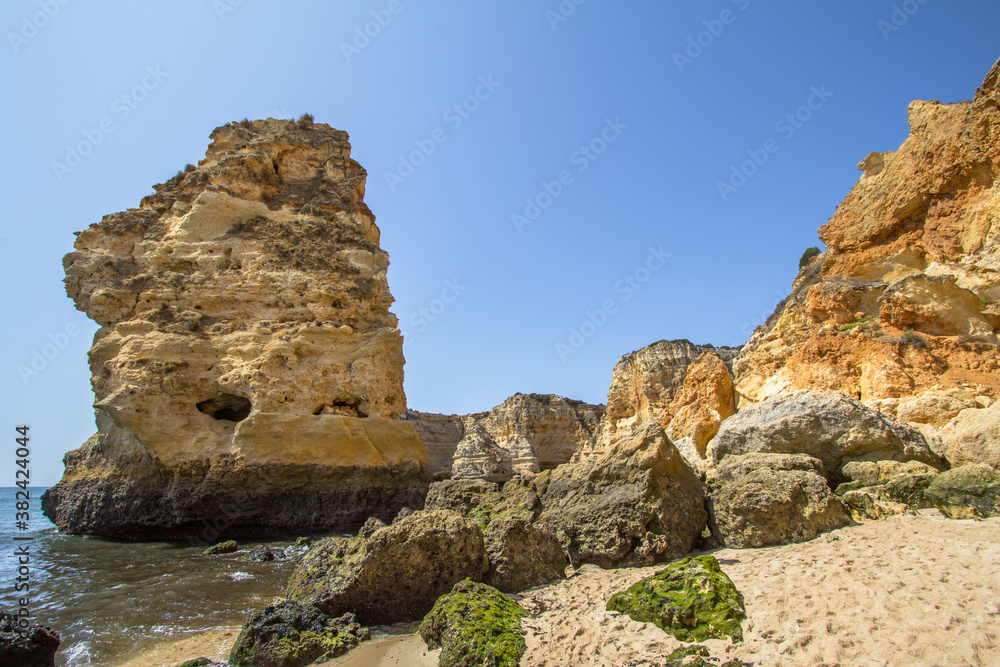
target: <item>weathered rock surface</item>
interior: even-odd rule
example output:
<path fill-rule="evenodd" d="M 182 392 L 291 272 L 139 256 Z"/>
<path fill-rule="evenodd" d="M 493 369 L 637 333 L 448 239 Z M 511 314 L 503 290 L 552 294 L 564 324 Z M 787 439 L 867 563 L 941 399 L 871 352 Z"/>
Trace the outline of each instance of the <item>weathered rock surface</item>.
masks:
<path fill-rule="evenodd" d="M 697 470 L 704 470 L 708 464 L 707 446 L 717 433 L 722 422 L 736 412 L 732 378 L 723 360 L 713 352 L 705 352 L 689 366 L 681 389 L 660 417 L 661 425 L 669 418 L 665 426 L 667 434 L 688 462 Z"/>
<path fill-rule="evenodd" d="M 821 460 L 805 454 L 780 454 L 755 452 L 749 454 L 726 456 L 709 475 L 709 482 L 717 486 L 721 486 L 736 481 L 758 469 L 765 468 L 775 471 L 791 471 L 795 470 L 812 473 L 825 478 L 828 474 Z"/>
<path fill-rule="evenodd" d="M 429 610 L 437 598 L 450 590 L 454 584 L 467 577 L 481 582 L 489 568 L 482 530 L 456 512 L 436 510 L 417 512 L 389 526 L 379 529 L 369 538 L 328 538 L 313 546 L 288 581 L 288 598 L 299 601 L 309 601 L 331 617 L 352 611 L 363 624 L 384 624 L 418 619 Z"/>
<path fill-rule="evenodd" d="M 703 401 L 706 411 L 685 415 L 677 426 L 678 436 L 707 439 L 706 432 L 712 432 L 711 410 L 721 411 L 720 415 L 732 412 L 726 401 L 726 381 L 720 377 L 719 365 L 708 358 L 708 352 L 724 365 L 733 360 L 739 350 L 732 348 L 695 345 L 686 340 L 658 342 L 622 357 L 614 368 L 605 411 L 591 441 L 577 452 L 577 457 L 584 458 L 605 450 L 613 443 L 629 435 L 645 422 L 656 419 L 666 430 L 676 413 L 690 405 L 689 412 Z M 697 361 L 701 362 L 698 371 L 687 391 L 683 391 L 689 368 Z M 697 451 L 697 446 L 692 444 L 691 451 Z M 682 393 L 680 401 L 674 401 Z"/>
<path fill-rule="evenodd" d="M 506 593 L 515 593 L 563 578 L 569 563 L 555 534 L 543 525 L 534 525 L 524 518 L 492 520 L 485 531 L 485 542 L 490 565 L 486 583 Z"/>
<path fill-rule="evenodd" d="M 996 335 L 1000 286 L 1000 227 L 995 223 L 1000 212 L 1000 95 L 994 70 L 971 101 L 952 104 L 913 102 L 909 108 L 910 136 L 897 151 L 871 155 L 860 164 L 863 175 L 819 234 L 828 251 L 803 266 L 788 297 L 745 346 L 733 365 L 739 406 L 798 389 L 842 391 L 867 403 L 919 395 L 929 390 L 961 389 L 996 399 L 1000 394 L 1000 346 Z"/>
<path fill-rule="evenodd" d="M 986 409 L 968 409 L 961 412 L 948 424 L 940 430 L 939 434 L 943 442 L 942 453 L 954 467 L 970 463 L 983 463 L 1000 471 L 1000 400 Z"/>
<path fill-rule="evenodd" d="M 616 611 L 627 615 L 638 622 L 651 622 L 679 640 L 689 642 L 702 642 L 709 639 L 743 640 L 742 622 L 746 617 L 745 607 L 734 583 L 722 570 L 716 558 L 709 554 L 677 561 L 652 577 L 641 581 L 624 591 L 613 596 L 607 604 L 606 611 Z"/>
<path fill-rule="evenodd" d="M 438 663 L 440 667 L 517 667 L 526 647 L 520 620 L 528 614 L 518 604 L 490 586 L 464 579 L 455 585 L 452 591 L 438 599 L 421 623 L 418 632 L 430 650 L 442 649 Z"/>
<path fill-rule="evenodd" d="M 79 309 L 101 325 L 90 353 L 98 431 L 83 447 L 67 454 L 65 476 L 43 499 L 44 510 L 61 530 L 127 540 L 195 538 L 327 531 L 357 526 L 372 514 L 389 519 L 404 505 L 420 506 L 430 478 L 424 449 L 411 424 L 392 419 L 405 413 L 402 343 L 386 279 L 388 256 L 379 246 L 379 231 L 364 198 L 366 172 L 351 157 L 347 134 L 322 124 L 270 120 L 225 125 L 214 131 L 205 159 L 158 186 L 137 208 L 106 216 L 76 237 L 75 250 L 64 258 L 67 291 Z"/>
<path fill-rule="evenodd" d="M 342 655 L 370 637 L 370 631 L 357 623 L 353 614 L 346 614 L 338 618 L 332 618 L 311 605 L 286 600 L 270 606 L 249 616 L 230 653 L 229 662 L 238 667 L 302 667 L 322 661 L 327 661 Z"/>
<path fill-rule="evenodd" d="M 917 460 L 939 468 L 943 467 L 939 458 L 931 451 L 922 435 L 916 430 L 882 414 L 839 392 L 825 391 L 814 392 L 800 391 L 778 396 L 759 404 L 744 408 L 724 423 L 711 446 L 713 459 L 719 464 L 727 456 L 757 452 L 766 453 L 806 454 L 822 461 L 828 478 L 839 482 L 843 476 L 841 467 L 852 461 L 868 461 L 887 460 L 902 461 Z"/>
<path fill-rule="evenodd" d="M 982 464 L 969 464 L 946 471 L 935 477 L 924 493 L 927 498 L 939 509 L 950 517 L 959 519 L 1000 517 L 1000 471 Z"/>
<path fill-rule="evenodd" d="M 776 467 L 760 467 L 724 485 L 712 494 L 711 501 L 713 528 L 724 547 L 752 548 L 801 542 L 812 539 L 821 533 L 842 527 L 850 523 L 850 515 L 830 489 L 824 477 L 812 471 L 782 468 L 788 463 L 787 459 L 776 461 Z"/>
<path fill-rule="evenodd" d="M 449 416 L 409 411 L 406 419 L 413 424 L 427 449 L 432 472 L 451 472 L 454 479 L 485 479 L 502 483 L 518 473 L 536 473 L 566 462 L 593 434 L 604 412 L 604 406 L 590 404 L 553 395 L 516 394 L 488 412 L 459 416 Z"/>
<path fill-rule="evenodd" d="M 29 622 L 25 628 L 20 627 L 21 621 L 13 614 L 6 612 L 0 612 L 0 667 L 55 667 L 55 656 L 61 642 L 59 634 L 46 627 Z"/>
<path fill-rule="evenodd" d="M 704 485 L 667 437 L 656 420 L 646 423 L 629 438 L 617 442 L 604 452 L 589 459 L 565 464 L 543 474 L 535 484 L 543 485 L 542 510 L 538 522 L 548 525 L 558 535 L 574 566 L 591 562 L 603 567 L 647 565 L 675 558 L 691 551 L 706 523 Z"/>

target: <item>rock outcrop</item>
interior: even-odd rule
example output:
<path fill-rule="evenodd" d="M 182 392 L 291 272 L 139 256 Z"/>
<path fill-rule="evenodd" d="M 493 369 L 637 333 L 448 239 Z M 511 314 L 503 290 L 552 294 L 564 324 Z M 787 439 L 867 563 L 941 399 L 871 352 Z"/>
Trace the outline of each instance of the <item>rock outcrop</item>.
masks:
<path fill-rule="evenodd" d="M 911 414 L 919 424 L 944 418 L 951 390 L 996 399 L 1000 394 L 1000 345 L 996 333 L 1000 320 L 1000 180 L 1000 92 L 997 81 L 998 62 L 972 100 L 958 103 L 914 102 L 909 107 L 910 136 L 896 152 L 872 153 L 859 166 L 863 175 L 819 234 L 828 251 L 805 262 L 788 297 L 755 333 L 733 364 L 738 402 L 741 406 L 799 389 L 841 391 L 870 404 L 925 396 L 925 408 Z M 943 412 L 931 406 L 933 392 L 942 395 Z"/>
<path fill-rule="evenodd" d="M 484 479 L 502 483 L 518 473 L 536 473 L 569 461 L 575 452 L 591 438 L 604 412 L 604 406 L 589 404 L 555 395 L 516 394 L 488 412 L 457 416 L 451 416 L 409 411 L 406 417 L 415 427 L 427 450 L 433 473 L 450 472 L 454 479 Z"/>
<path fill-rule="evenodd" d="M 313 546 L 292 575 L 288 587 L 288 597 L 293 600 L 312 603 L 326 614 L 335 617 L 351 611 L 365 625 L 385 624 L 418 619 L 430 610 L 436 599 L 466 577 L 480 582 L 487 574 L 489 566 L 482 529 L 454 511 L 419 511 L 389 526 L 379 529 L 369 538 L 327 538 Z"/>
<path fill-rule="evenodd" d="M 541 498 L 542 510 L 537 522 L 550 526 L 559 537 L 573 564 L 592 563 L 604 567 L 648 565 L 678 557 L 691 551 L 706 524 L 705 486 L 667 437 L 659 423 L 655 420 L 646 423 L 630 437 L 617 442 L 603 453 L 584 460 L 568 463 L 541 474 L 534 484 L 544 490 Z"/>
<path fill-rule="evenodd" d="M 717 430 L 720 423 L 734 411 L 732 382 L 727 365 L 733 360 L 738 352 L 735 348 L 695 345 L 686 340 L 658 342 L 622 357 L 614 368 L 606 408 L 593 438 L 577 452 L 577 458 L 585 458 L 605 451 L 615 442 L 628 437 L 645 423 L 654 420 L 671 433 L 682 453 L 693 467 L 703 468 L 705 447 Z"/>
<path fill-rule="evenodd" d="M 729 456 L 756 453 L 791 454 L 806 454 L 822 462 L 828 478 L 836 482 L 844 480 L 843 466 L 853 461 L 893 460 L 903 462 L 913 460 L 923 462 L 940 469 L 944 467 L 938 456 L 932 452 L 919 431 L 872 409 L 842 393 L 830 391 L 799 391 L 777 396 L 759 404 L 744 408 L 724 423 L 710 446 L 712 456 L 717 465 Z"/>
<path fill-rule="evenodd" d="M 14 614 L 0 611 L 0 665 L 15 667 L 54 667 L 55 657 L 61 641 L 59 634 L 46 627 L 28 621 Z"/>
<path fill-rule="evenodd" d="M 430 479 L 424 450 L 412 424 L 393 418 L 405 414 L 402 343 L 386 278 L 388 263 L 372 213 L 364 202 L 366 172 L 351 157 L 347 134 L 323 124 L 270 120 L 230 124 L 214 130 L 205 159 L 160 185 L 136 208 L 107 216 L 78 235 L 74 251 L 64 258 L 67 291 L 77 307 L 100 325 L 90 353 L 98 433 L 65 458 L 66 474 L 42 501 L 46 514 L 64 531 L 126 540 L 200 538 L 320 532 L 360 525 L 371 514 L 390 520 L 403 505 L 420 506 Z"/>

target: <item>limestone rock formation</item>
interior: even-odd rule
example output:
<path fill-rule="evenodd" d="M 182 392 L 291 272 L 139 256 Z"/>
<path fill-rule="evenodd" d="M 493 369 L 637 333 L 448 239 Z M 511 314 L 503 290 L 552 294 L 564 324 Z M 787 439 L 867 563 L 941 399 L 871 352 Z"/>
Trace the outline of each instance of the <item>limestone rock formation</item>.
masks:
<path fill-rule="evenodd" d="M 74 251 L 64 258 L 67 292 L 79 308 L 100 325 L 90 356 L 99 433 L 67 456 L 64 478 L 44 498 L 45 513 L 64 531 L 124 539 L 166 539 L 318 532 L 359 525 L 371 514 L 390 520 L 402 505 L 420 506 L 430 478 L 424 450 L 411 424 L 393 419 L 405 413 L 402 343 L 386 279 L 387 261 L 372 214 L 364 202 L 366 172 L 351 157 L 347 134 L 326 125 L 268 119 L 217 127 L 204 160 L 161 184 L 136 208 L 107 216 L 78 235 Z"/>
<path fill-rule="evenodd" d="M 972 463 L 983 463 L 1000 471 L 1000 401 L 984 409 L 971 408 L 963 410 L 938 432 L 942 442 L 942 453 L 953 466 L 957 466 Z"/>
<path fill-rule="evenodd" d="M 490 564 L 486 582 L 501 591 L 508 593 L 516 593 L 563 578 L 569 563 L 555 534 L 543 525 L 535 525 L 522 518 L 511 518 L 491 521 L 485 532 L 485 542 Z"/>
<path fill-rule="evenodd" d="M 718 465 L 727 456 L 755 453 L 807 454 L 823 462 L 827 478 L 838 482 L 844 477 L 842 467 L 852 461 L 873 461 L 882 460 L 905 461 L 914 460 L 926 463 L 940 469 L 944 467 L 938 456 L 931 451 L 922 435 L 915 429 L 884 415 L 841 393 L 830 391 L 800 391 L 777 396 L 759 404 L 744 408 L 724 423 L 711 446 L 712 457 Z"/>
<path fill-rule="evenodd" d="M 958 103 L 914 102 L 909 107 L 910 136 L 896 152 L 870 154 L 859 167 L 865 172 L 828 222 L 818 232 L 828 251 L 806 263 L 796 279 L 790 295 L 755 333 L 733 364 L 738 402 L 740 406 L 799 389 L 836 389 L 868 403 L 958 389 L 973 396 L 1000 397 L 1000 342 L 995 334 L 1000 321 L 1000 225 L 996 224 L 1000 210 L 1000 92 L 997 81 L 998 62 L 972 100 Z"/>
<path fill-rule="evenodd" d="M 517 473 L 536 473 L 568 461 L 579 448 L 590 439 L 604 413 L 604 406 L 590 404 L 553 395 L 516 394 L 488 412 L 459 416 L 450 416 L 410 411 L 406 417 L 415 427 L 427 449 L 432 472 L 451 472 L 454 479 L 486 479 L 503 483 Z"/>
<path fill-rule="evenodd" d="M 560 538 L 574 566 L 584 563 L 593 563 L 603 567 L 649 565 L 686 554 L 693 548 L 706 523 L 704 485 L 667 437 L 656 420 L 646 423 L 630 437 L 617 442 L 605 452 L 590 459 L 568 463 L 541 474 L 535 484 L 544 487 L 539 522 L 552 528 Z"/>
<path fill-rule="evenodd" d="M 452 510 L 419 511 L 389 526 L 379 529 L 369 538 L 327 538 L 313 546 L 293 574 L 288 584 L 288 597 L 293 600 L 312 603 L 326 614 L 334 617 L 352 611 L 363 624 L 384 624 L 418 619 L 430 609 L 436 599 L 466 577 L 480 582 L 487 573 L 489 565 L 481 528 Z"/>
<path fill-rule="evenodd" d="M 812 471 L 783 469 L 784 460 L 774 467 L 763 465 L 723 486 L 712 494 L 711 500 L 713 531 L 725 547 L 751 548 L 800 542 L 812 539 L 821 533 L 840 528 L 850 523 L 850 515 L 833 493 L 824 477 Z"/>
<path fill-rule="evenodd" d="M 628 438 L 643 424 L 652 420 L 658 421 L 664 429 L 670 429 L 676 415 L 677 421 L 672 431 L 682 452 L 691 465 L 700 468 L 704 459 L 704 447 L 714 434 L 720 422 L 734 412 L 731 380 L 727 366 L 737 354 L 738 349 L 705 345 L 695 345 L 686 340 L 658 342 L 622 357 L 614 369 L 608 395 L 607 408 L 593 437 L 576 455 L 578 460 L 602 453 L 622 438 Z M 690 370 L 692 381 L 686 382 Z"/>

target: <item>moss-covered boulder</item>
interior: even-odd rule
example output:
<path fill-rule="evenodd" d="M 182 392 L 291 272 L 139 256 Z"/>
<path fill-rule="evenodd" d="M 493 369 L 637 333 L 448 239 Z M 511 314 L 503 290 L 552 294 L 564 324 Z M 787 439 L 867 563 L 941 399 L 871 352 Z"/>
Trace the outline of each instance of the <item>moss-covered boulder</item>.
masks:
<path fill-rule="evenodd" d="M 926 498 L 950 518 L 983 518 L 1000 517 L 1000 472 L 987 465 L 979 464 L 969 464 L 942 473 L 934 478 L 924 493 Z"/>
<path fill-rule="evenodd" d="M 211 546 L 203 550 L 203 555 L 216 555 L 233 553 L 238 550 L 238 545 L 236 541 L 232 540 L 228 540 Z"/>
<path fill-rule="evenodd" d="M 730 638 L 735 641 L 743 641 L 741 621 L 747 617 L 741 597 L 732 581 L 721 569 L 714 556 L 704 555 L 677 561 L 655 575 L 636 584 L 611 598 L 606 609 L 626 614 L 638 622 L 651 622 L 681 641 L 698 642 L 710 639 Z"/>
<path fill-rule="evenodd" d="M 381 528 L 368 538 L 328 538 L 315 544 L 293 573 L 288 585 L 288 598 L 312 603 L 333 617 L 351 611 L 364 624 L 383 624 L 419 619 L 429 611 L 437 598 L 451 590 L 455 584 L 468 577 L 481 582 L 489 568 L 482 529 L 456 512 L 442 510 L 417 512 L 389 526 Z"/>
<path fill-rule="evenodd" d="M 430 649 L 442 649 L 439 660 L 439 667 L 517 667 L 526 647 L 520 619 L 528 614 L 516 603 L 499 591 L 487 585 L 465 579 L 454 586 L 451 592 L 438 599 L 419 627 L 419 633 Z"/>
<path fill-rule="evenodd" d="M 338 618 L 332 618 L 314 606 L 291 601 L 282 601 L 250 616 L 230 652 L 229 662 L 239 667 L 302 667 L 321 660 L 329 660 L 342 655 L 370 637 L 370 631 L 357 623 L 353 614 L 346 614 Z"/>
<path fill-rule="evenodd" d="M 218 663 L 204 657 L 188 660 L 176 666 L 178 667 L 222 667 L 222 663 Z"/>

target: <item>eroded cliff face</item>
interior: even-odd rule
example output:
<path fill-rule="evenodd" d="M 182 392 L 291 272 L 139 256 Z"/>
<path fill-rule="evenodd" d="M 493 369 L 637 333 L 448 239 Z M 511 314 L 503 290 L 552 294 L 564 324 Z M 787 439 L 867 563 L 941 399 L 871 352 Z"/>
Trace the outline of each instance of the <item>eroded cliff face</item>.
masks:
<path fill-rule="evenodd" d="M 536 473 L 569 461 L 575 452 L 591 438 L 604 411 L 604 405 L 593 405 L 555 395 L 516 394 L 488 412 L 460 416 L 425 413 L 410 411 L 407 418 L 415 427 L 428 452 L 432 472 L 450 472 L 455 479 L 486 479 L 499 482 L 508 480 L 516 473 Z"/>
<path fill-rule="evenodd" d="M 99 433 L 67 456 L 65 477 L 44 498 L 45 513 L 64 531 L 127 539 L 184 538 L 207 534 L 248 535 L 329 530 L 356 525 L 372 514 L 390 518 L 404 505 L 419 506 L 430 478 L 424 449 L 411 424 L 392 418 L 405 412 L 402 346 L 386 278 L 388 255 L 379 248 L 379 231 L 363 199 L 366 173 L 351 157 L 347 134 L 326 125 L 268 119 L 217 127 L 204 159 L 161 185 L 136 208 L 107 216 L 78 235 L 73 251 L 65 259 L 67 293 L 79 308 L 100 325 L 90 356 Z"/>
<path fill-rule="evenodd" d="M 706 456 L 706 446 L 722 421 L 734 412 L 732 381 L 728 367 L 739 351 L 735 348 L 693 344 L 686 340 L 658 342 L 623 357 L 615 366 L 609 391 L 607 408 L 592 439 L 576 453 L 577 459 L 597 456 L 623 439 L 629 438 L 644 423 L 655 419 L 665 429 L 690 465 L 700 468 Z"/>
<path fill-rule="evenodd" d="M 869 154 L 858 167 L 864 173 L 828 223 L 818 230 L 828 250 L 801 269 L 790 295 L 764 326 L 757 330 L 734 363 L 738 401 L 743 405 L 799 389 L 830 389 L 844 392 L 892 414 L 916 396 L 925 403 L 952 402 L 951 414 L 971 405 L 988 404 L 1000 394 L 1000 348 L 996 334 L 1000 321 L 1000 99 L 1000 61 L 971 101 L 957 103 L 913 102 L 909 108 L 910 136 L 896 152 Z"/>

